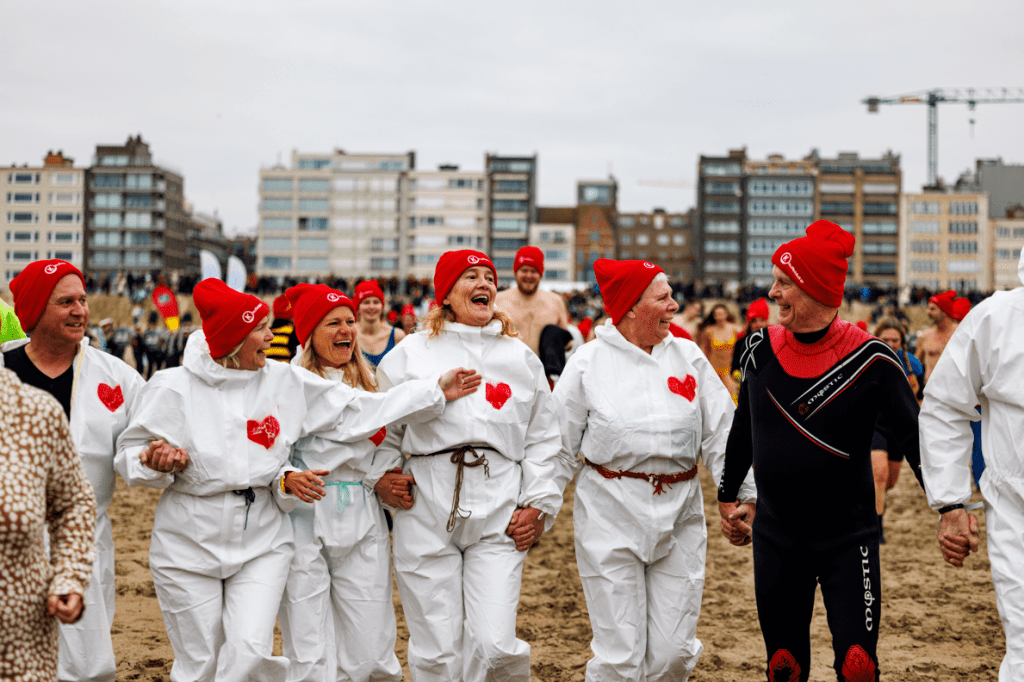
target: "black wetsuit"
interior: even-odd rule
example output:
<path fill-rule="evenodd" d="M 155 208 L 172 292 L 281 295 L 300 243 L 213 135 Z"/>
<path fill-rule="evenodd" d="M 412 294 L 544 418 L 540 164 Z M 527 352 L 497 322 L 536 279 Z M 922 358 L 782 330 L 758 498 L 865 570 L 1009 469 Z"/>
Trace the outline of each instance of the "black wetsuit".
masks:
<path fill-rule="evenodd" d="M 752 463 L 758 491 L 757 511 L 753 529 L 755 585 L 759 619 L 767 650 L 769 681 L 807 681 L 810 667 L 809 629 L 816 585 L 820 582 L 833 641 L 836 674 L 840 680 L 876 680 L 879 672 L 876 651 L 880 606 L 878 534 L 870 451 L 877 415 L 884 410 L 894 435 L 920 481 L 920 462 L 917 437 L 918 406 L 897 357 L 885 343 L 836 318 L 817 342 L 805 343 L 780 327 L 769 327 L 752 334 L 743 362 L 743 377 L 738 405 L 727 446 L 725 470 L 717 498 L 732 503 Z"/>

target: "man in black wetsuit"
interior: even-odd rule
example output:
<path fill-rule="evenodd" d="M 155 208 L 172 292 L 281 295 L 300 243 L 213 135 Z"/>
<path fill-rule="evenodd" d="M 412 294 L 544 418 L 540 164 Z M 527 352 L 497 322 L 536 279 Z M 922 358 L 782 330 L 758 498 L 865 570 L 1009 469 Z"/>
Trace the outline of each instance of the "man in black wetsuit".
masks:
<path fill-rule="evenodd" d="M 816 586 L 820 582 L 834 646 L 834 665 L 839 681 L 873 682 L 879 678 L 876 650 L 880 612 L 879 546 L 870 451 L 877 414 L 884 412 L 896 441 L 920 481 L 917 422 L 918 406 L 897 356 L 886 344 L 837 317 L 855 237 L 833 223 L 818 221 L 807 228 L 807 235 L 781 246 L 772 257 L 775 282 L 769 295 L 778 305 L 780 323 L 753 333 L 741 363 L 743 374 L 738 406 L 727 445 L 725 469 L 718 494 L 723 531 L 735 546 L 753 541 L 755 589 L 759 619 L 765 642 L 768 682 L 805 682 L 810 672 L 810 624 Z M 758 491 L 757 522 L 751 527 L 755 511 L 751 504 L 736 505 L 736 493 L 752 463 Z"/>

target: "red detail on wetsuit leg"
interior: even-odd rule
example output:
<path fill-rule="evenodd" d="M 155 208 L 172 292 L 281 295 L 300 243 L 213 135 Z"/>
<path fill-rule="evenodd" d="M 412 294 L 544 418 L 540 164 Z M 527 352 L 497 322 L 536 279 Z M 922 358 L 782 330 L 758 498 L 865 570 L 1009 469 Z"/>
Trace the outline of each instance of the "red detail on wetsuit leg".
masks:
<path fill-rule="evenodd" d="M 768 678 L 769 682 L 799 682 L 801 672 L 801 668 L 791 653 L 788 650 L 780 649 L 775 652 L 770 660 L 768 667 Z"/>
<path fill-rule="evenodd" d="M 876 665 L 864 648 L 859 645 L 854 645 L 849 648 L 842 667 L 843 681 L 848 682 L 875 682 L 878 678 Z"/>

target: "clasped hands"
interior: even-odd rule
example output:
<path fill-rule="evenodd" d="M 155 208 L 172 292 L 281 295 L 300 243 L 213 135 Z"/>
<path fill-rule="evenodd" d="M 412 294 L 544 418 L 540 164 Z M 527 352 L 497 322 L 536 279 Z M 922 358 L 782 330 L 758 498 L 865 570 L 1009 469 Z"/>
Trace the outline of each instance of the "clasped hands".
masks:
<path fill-rule="evenodd" d="M 751 503 L 738 504 L 734 502 L 722 502 L 718 502 L 721 519 L 720 523 L 723 534 L 733 546 L 744 546 L 752 542 L 752 525 L 756 511 L 755 505 Z"/>
<path fill-rule="evenodd" d="M 162 473 L 178 474 L 185 469 L 189 462 L 189 456 L 184 449 L 174 447 L 161 438 L 150 443 L 139 455 L 140 462 L 149 469 Z"/>

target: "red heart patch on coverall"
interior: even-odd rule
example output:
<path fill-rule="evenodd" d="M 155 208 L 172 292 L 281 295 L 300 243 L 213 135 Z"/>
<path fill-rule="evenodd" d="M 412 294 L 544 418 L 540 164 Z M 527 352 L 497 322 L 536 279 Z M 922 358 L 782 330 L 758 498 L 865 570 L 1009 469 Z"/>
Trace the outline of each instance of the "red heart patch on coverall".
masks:
<path fill-rule="evenodd" d="M 123 392 L 120 386 L 111 387 L 104 383 L 98 385 L 98 396 L 101 401 L 112 413 L 124 404 Z"/>
<path fill-rule="evenodd" d="M 505 383 L 501 383 L 494 385 L 487 383 L 485 393 L 487 401 L 496 409 L 500 410 L 512 394 L 509 385 Z"/>
<path fill-rule="evenodd" d="M 696 395 L 696 389 L 697 385 L 696 381 L 692 375 L 687 375 L 685 379 L 681 381 L 675 377 L 669 377 L 668 384 L 670 391 L 685 398 L 691 402 L 693 401 Z"/>
<path fill-rule="evenodd" d="M 260 421 L 250 420 L 247 421 L 247 435 L 249 440 L 262 446 L 269 450 L 273 445 L 280 431 L 280 425 L 277 419 L 273 416 L 269 416 Z"/>

